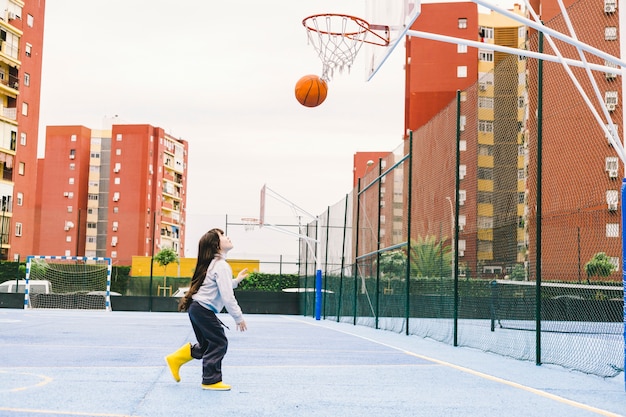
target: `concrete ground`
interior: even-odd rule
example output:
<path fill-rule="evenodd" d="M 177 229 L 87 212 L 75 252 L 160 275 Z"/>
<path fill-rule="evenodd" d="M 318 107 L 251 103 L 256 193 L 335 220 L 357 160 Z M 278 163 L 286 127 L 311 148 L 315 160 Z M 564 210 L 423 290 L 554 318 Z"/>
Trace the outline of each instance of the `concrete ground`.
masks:
<path fill-rule="evenodd" d="M 541 417 L 626 416 L 626 391 L 623 371 L 617 378 L 605 379 L 546 365 L 541 366 L 471 349 L 454 347 L 426 339 L 353 325 L 298 316 L 246 315 L 249 331 L 244 333 L 228 330 L 229 350 L 223 365 L 224 381 L 234 387 L 226 393 L 201 390 L 201 361 L 192 361 L 181 369 L 182 382 L 175 383 L 162 357 L 195 338 L 185 313 L 106 312 L 85 311 L 0 309 L 0 416 L 14 417 L 23 416 L 189 417 L 215 415 L 226 416 L 412 416 Z M 234 330 L 234 323 L 228 315 L 220 315 L 222 321 Z"/>

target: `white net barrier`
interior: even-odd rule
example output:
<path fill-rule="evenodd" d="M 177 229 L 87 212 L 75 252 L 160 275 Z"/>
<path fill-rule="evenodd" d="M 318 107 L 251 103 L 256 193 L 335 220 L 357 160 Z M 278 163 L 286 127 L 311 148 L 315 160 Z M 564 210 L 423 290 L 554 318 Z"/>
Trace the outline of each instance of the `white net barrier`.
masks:
<path fill-rule="evenodd" d="M 29 257 L 27 262 L 25 300 L 25 308 L 91 309 L 99 309 L 110 310 L 110 286 L 111 264 L 110 258 L 60 257 Z"/>

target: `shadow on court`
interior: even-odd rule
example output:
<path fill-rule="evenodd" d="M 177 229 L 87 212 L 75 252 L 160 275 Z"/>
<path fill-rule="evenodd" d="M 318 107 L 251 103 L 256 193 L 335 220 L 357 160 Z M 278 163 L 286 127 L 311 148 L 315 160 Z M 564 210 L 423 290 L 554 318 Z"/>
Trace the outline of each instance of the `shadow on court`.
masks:
<path fill-rule="evenodd" d="M 194 338 L 186 313 L 114 312 L 0 309 L 0 416 L 99 416 L 188 417 L 213 415 L 238 416 L 472 416 L 480 417 L 611 416 L 626 415 L 626 396 L 623 373 L 613 379 L 604 379 L 549 366 L 540 366 L 466 348 L 457 348 L 426 339 L 358 326 L 297 316 L 246 315 L 249 332 L 241 333 L 227 329 L 230 345 L 223 366 L 224 381 L 234 386 L 230 392 L 214 392 L 201 390 L 201 361 L 193 361 L 181 368 L 181 383 L 174 382 L 162 357 Z M 233 330 L 234 322 L 225 314 L 221 319 Z"/>

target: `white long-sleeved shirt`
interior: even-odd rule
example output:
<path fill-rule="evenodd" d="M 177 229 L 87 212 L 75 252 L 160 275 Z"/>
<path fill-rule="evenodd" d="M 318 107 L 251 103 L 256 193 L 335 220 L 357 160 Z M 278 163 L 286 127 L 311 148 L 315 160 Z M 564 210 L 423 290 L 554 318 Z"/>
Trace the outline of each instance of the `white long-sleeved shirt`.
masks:
<path fill-rule="evenodd" d="M 233 279 L 231 267 L 224 258 L 220 256 L 215 258 L 209 266 L 204 280 L 198 291 L 192 295 L 192 299 L 205 307 L 210 309 L 218 313 L 225 307 L 227 311 L 232 317 L 237 324 L 243 321 L 243 315 L 240 307 L 234 295 L 233 289 L 237 287 L 239 281 Z"/>

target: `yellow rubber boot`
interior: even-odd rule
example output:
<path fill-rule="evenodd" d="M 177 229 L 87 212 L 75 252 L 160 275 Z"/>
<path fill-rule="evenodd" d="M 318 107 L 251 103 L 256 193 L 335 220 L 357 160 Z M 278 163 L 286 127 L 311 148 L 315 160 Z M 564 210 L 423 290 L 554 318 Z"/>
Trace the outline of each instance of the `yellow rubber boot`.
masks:
<path fill-rule="evenodd" d="M 187 343 L 180 348 L 176 351 L 165 357 L 166 362 L 176 382 L 180 382 L 180 378 L 179 371 L 181 366 L 186 363 L 192 360 L 191 351 L 191 344 Z"/>
<path fill-rule="evenodd" d="M 231 386 L 221 381 L 213 384 L 202 384 L 202 389 L 208 390 L 227 391 L 231 389 Z"/>

